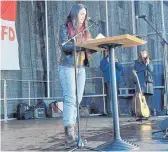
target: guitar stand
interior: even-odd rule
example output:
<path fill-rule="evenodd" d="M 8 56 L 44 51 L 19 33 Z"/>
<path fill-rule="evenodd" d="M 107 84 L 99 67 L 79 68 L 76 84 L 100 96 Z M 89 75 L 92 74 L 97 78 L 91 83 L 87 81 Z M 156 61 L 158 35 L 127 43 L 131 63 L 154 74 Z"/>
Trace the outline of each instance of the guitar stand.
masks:
<path fill-rule="evenodd" d="M 130 122 L 143 122 L 143 120 L 149 120 L 149 116 L 148 118 L 142 117 L 135 117 L 135 119 L 131 119 L 127 121 Z"/>
<path fill-rule="evenodd" d="M 141 118 L 137 118 L 136 121 L 141 121 L 142 122 L 144 120 L 148 120 L 148 118 L 139 117 Z"/>

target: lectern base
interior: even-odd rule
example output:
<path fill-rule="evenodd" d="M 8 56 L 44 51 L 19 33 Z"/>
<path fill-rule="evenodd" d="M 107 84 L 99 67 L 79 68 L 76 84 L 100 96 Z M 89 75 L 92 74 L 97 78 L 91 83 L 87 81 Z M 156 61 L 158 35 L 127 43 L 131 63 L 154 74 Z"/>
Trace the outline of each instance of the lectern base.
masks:
<path fill-rule="evenodd" d="M 138 145 L 131 143 L 127 141 L 125 141 L 121 139 L 115 139 L 115 140 L 104 144 L 99 146 L 96 148 L 97 150 L 106 151 L 124 151 L 137 150 L 139 149 Z"/>

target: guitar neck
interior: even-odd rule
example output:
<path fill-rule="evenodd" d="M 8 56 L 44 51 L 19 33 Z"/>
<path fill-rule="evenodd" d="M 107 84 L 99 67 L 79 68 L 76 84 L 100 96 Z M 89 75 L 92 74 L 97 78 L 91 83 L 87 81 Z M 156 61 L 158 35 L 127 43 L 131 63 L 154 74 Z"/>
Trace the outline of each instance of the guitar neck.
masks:
<path fill-rule="evenodd" d="M 142 94 L 142 92 L 139 80 L 138 75 L 137 78 L 138 88 L 141 94 Z"/>
<path fill-rule="evenodd" d="M 140 85 L 139 79 L 137 74 L 135 70 L 133 70 L 133 72 L 137 80 L 138 86 L 138 88 L 140 92 L 141 94 L 142 92 Z"/>

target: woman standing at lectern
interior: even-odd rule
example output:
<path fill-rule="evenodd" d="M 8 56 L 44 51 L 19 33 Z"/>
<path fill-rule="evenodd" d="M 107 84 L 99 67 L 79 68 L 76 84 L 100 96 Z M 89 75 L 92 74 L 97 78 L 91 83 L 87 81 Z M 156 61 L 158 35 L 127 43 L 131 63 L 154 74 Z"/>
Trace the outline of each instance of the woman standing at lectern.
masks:
<path fill-rule="evenodd" d="M 75 77 L 74 56 L 74 42 L 71 41 L 66 44 L 63 46 L 61 46 L 64 42 L 66 42 L 75 35 L 80 32 L 86 28 L 87 28 L 88 12 L 86 6 L 82 4 L 76 4 L 74 5 L 73 5 L 69 14 L 66 19 L 65 24 L 61 25 L 59 32 L 59 45 L 60 43 L 61 48 L 59 67 L 59 77 L 60 81 L 63 91 L 64 100 L 63 113 L 63 118 L 65 133 L 66 141 L 67 143 L 74 142 L 76 139 L 76 134 L 75 129 L 77 114 L 76 96 L 75 91 L 76 86 L 75 85 Z M 89 65 L 88 59 L 92 58 L 91 57 L 91 50 L 81 49 L 80 47 L 76 46 L 76 57 L 77 71 L 78 99 L 79 105 L 81 101 L 83 96 L 83 95 L 85 83 L 85 66 L 89 66 Z M 85 41 L 91 39 L 90 33 L 86 30 L 78 35 L 75 39 L 76 42 L 81 41 Z"/>

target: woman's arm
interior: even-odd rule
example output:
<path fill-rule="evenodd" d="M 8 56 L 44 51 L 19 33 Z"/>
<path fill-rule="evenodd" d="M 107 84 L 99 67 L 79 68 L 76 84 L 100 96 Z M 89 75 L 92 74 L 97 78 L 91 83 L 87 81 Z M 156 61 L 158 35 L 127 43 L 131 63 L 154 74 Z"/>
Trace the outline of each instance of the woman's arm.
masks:
<path fill-rule="evenodd" d="M 67 29 L 65 25 L 63 25 L 60 27 L 59 36 L 59 40 L 61 44 L 64 44 L 63 43 L 68 41 L 68 34 L 67 36 L 68 32 Z M 74 45 L 74 42 L 70 42 L 72 41 L 69 42 L 63 46 L 62 46 L 62 50 L 65 52 L 73 52 L 74 51 L 74 47 L 75 43 Z M 76 49 L 77 52 L 80 51 L 81 48 L 77 46 L 76 47 L 75 45 Z"/>
<path fill-rule="evenodd" d="M 153 66 L 150 62 L 147 66 L 147 70 L 152 73 L 153 71 Z"/>

